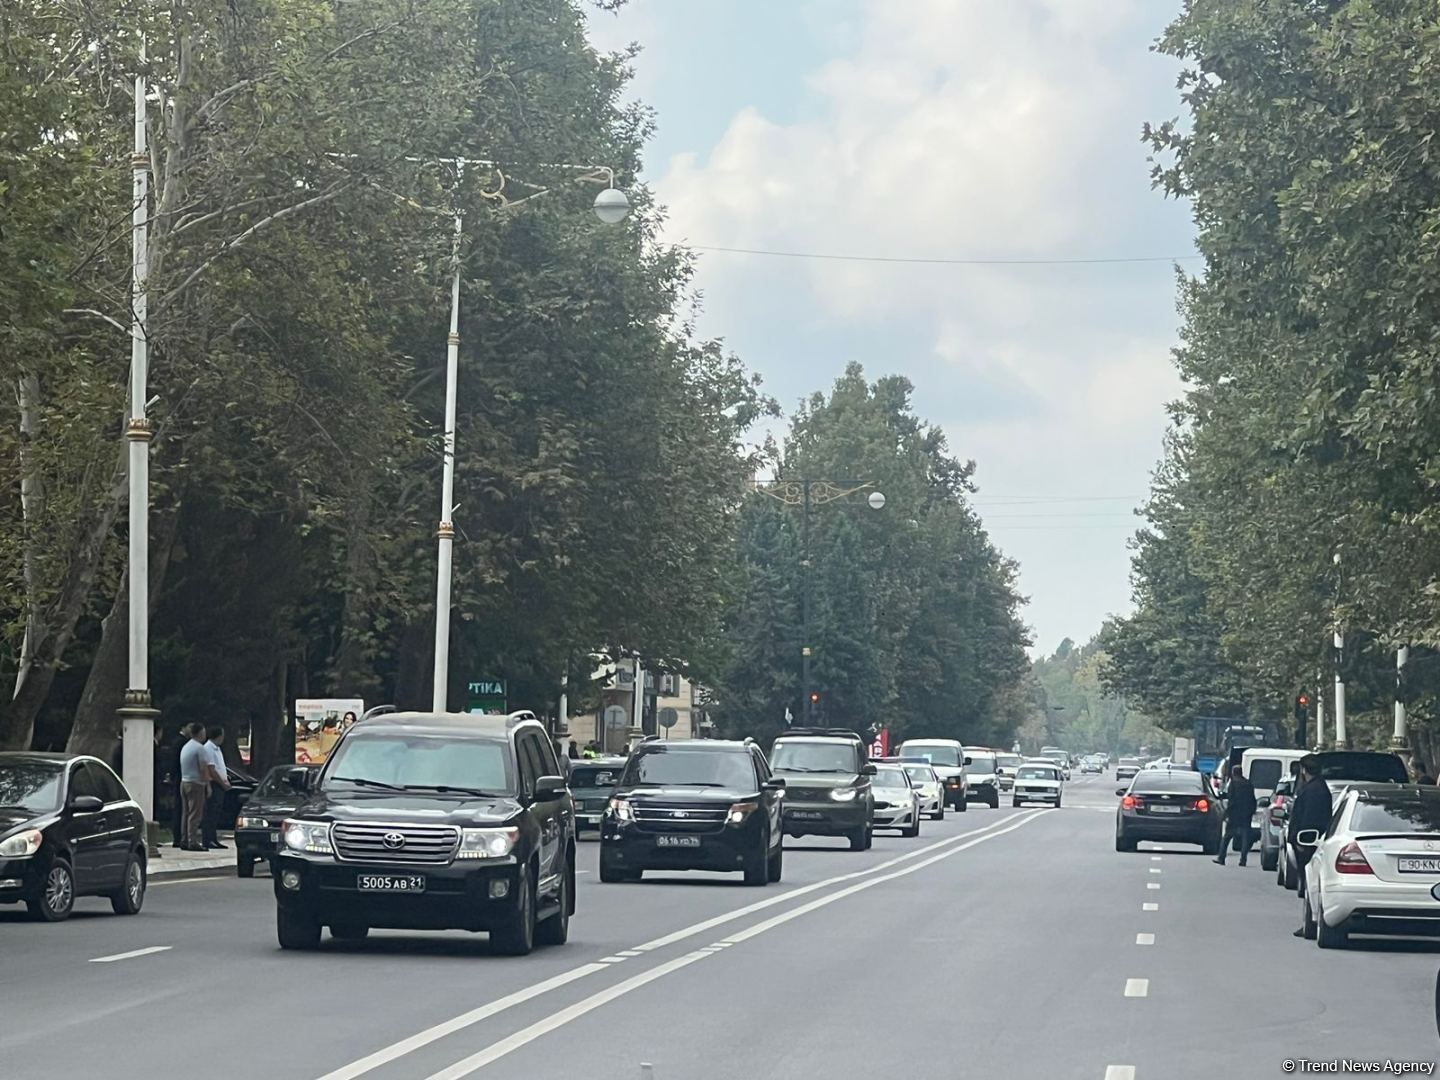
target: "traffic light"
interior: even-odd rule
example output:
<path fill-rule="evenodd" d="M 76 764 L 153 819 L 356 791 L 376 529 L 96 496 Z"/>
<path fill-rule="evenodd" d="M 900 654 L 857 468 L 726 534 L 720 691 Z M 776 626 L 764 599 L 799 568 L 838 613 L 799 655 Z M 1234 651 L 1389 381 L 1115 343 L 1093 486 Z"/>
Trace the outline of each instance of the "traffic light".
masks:
<path fill-rule="evenodd" d="M 812 691 L 810 694 L 810 703 L 812 707 L 820 705 L 821 700 L 821 694 L 817 691 Z"/>
<path fill-rule="evenodd" d="M 1295 697 L 1294 710 L 1294 717 L 1296 722 L 1295 735 L 1295 746 L 1304 749 L 1307 744 L 1307 732 L 1309 716 L 1310 696 L 1307 692 L 1302 691 Z"/>

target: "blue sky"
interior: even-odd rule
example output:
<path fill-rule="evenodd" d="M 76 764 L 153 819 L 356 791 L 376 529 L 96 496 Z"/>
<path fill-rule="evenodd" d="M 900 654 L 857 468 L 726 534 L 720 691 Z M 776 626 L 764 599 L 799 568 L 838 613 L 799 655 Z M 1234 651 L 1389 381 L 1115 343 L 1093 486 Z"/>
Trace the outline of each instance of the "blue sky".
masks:
<path fill-rule="evenodd" d="M 592 15 L 592 38 L 603 49 L 639 42 L 634 93 L 658 112 L 644 178 L 668 210 L 666 239 L 695 245 L 893 257 L 1038 259 L 1193 256 L 1190 209 L 1152 192 L 1140 125 L 1177 115 L 1176 65 L 1149 49 L 1172 10 L 1158 0 L 632 0 L 618 15 Z M 1018 561 L 1038 651 L 1049 652 L 1064 636 L 1085 640 L 1109 613 L 1129 610 L 1127 540 L 1166 426 L 1165 403 L 1181 391 L 1168 355 L 1176 340 L 1175 273 L 1171 262 L 1068 266 L 942 266 L 782 259 L 704 252 L 697 281 L 705 299 L 700 331 L 724 338 L 787 409 L 858 359 L 872 376 L 898 371 L 913 380 L 917 412 L 946 431 L 955 454 L 977 461 L 977 505 L 996 544 Z"/>

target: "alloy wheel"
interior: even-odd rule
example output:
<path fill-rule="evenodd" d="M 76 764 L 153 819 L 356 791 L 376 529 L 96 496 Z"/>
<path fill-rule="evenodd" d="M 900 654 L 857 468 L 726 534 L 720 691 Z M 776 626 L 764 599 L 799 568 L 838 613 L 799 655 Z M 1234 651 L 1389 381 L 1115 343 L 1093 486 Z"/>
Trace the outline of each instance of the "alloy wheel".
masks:
<path fill-rule="evenodd" d="M 52 913 L 59 915 L 67 911 L 73 903 L 73 882 L 68 868 L 58 863 L 51 867 L 46 879 L 45 892 L 45 904 Z"/>

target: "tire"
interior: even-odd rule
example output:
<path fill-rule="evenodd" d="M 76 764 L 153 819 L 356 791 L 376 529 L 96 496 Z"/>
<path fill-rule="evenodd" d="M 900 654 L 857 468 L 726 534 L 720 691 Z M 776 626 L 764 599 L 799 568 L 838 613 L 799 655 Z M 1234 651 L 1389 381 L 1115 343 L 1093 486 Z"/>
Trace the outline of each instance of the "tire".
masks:
<path fill-rule="evenodd" d="M 1302 935 L 1307 940 L 1315 940 L 1317 936 L 1317 923 L 1310 906 L 1308 900 L 1302 900 Z"/>
<path fill-rule="evenodd" d="M 998 793 L 991 795 L 988 801 L 988 804 L 991 809 L 998 809 L 1000 804 L 1000 798 Z"/>
<path fill-rule="evenodd" d="M 280 948 L 286 950 L 312 950 L 318 947 L 321 934 L 321 925 L 317 917 L 302 909 L 292 909 L 277 904 L 277 937 Z"/>
<path fill-rule="evenodd" d="M 746 886 L 756 887 L 766 885 L 768 881 L 768 842 L 760 851 L 746 858 L 743 865 L 743 879 Z"/>
<path fill-rule="evenodd" d="M 1348 921 L 1337 927 L 1331 927 L 1323 919 L 1323 906 L 1321 912 L 1315 918 L 1317 934 L 1315 939 L 1320 949 L 1345 949 L 1350 945 L 1349 936 Z"/>
<path fill-rule="evenodd" d="M 561 875 L 560 891 L 557 895 L 558 911 L 538 924 L 535 929 L 534 937 L 537 944 L 548 946 L 558 946 L 566 944 L 568 940 L 569 919 L 574 907 L 574 877 L 573 864 L 568 865 Z"/>
<path fill-rule="evenodd" d="M 870 850 L 873 846 L 873 826 L 867 826 L 864 833 L 863 850 Z"/>
<path fill-rule="evenodd" d="M 968 807 L 968 797 L 962 796 L 958 801 L 955 808 L 957 811 L 962 813 L 967 811 Z"/>
<path fill-rule="evenodd" d="M 75 883 L 70 865 L 64 858 L 56 857 L 47 871 L 39 892 L 26 900 L 27 909 L 33 920 L 45 922 L 58 922 L 68 918 L 73 908 L 75 897 Z"/>
<path fill-rule="evenodd" d="M 369 927 L 363 924 L 342 923 L 330 927 L 331 936 L 336 940 L 350 942 L 363 940 L 368 936 Z"/>
<path fill-rule="evenodd" d="M 530 865 L 526 862 L 517 869 L 516 880 L 512 892 L 512 907 L 501 923 L 489 932 L 492 951 L 502 955 L 521 956 L 530 954 L 534 948 L 536 936 L 536 903 Z"/>
<path fill-rule="evenodd" d="M 1273 851 L 1268 855 L 1265 849 L 1262 845 L 1260 852 L 1260 862 L 1262 870 L 1266 872 L 1275 872 L 1278 862 L 1278 851 Z"/>
<path fill-rule="evenodd" d="M 254 856 L 237 854 L 237 862 L 236 867 L 237 877 L 242 878 L 253 878 L 256 860 Z"/>
<path fill-rule="evenodd" d="M 1012 807 L 1019 808 L 1022 804 L 1021 800 L 1017 796 L 1012 799 Z"/>
<path fill-rule="evenodd" d="M 1285 884 L 1284 877 L 1284 864 L 1283 853 L 1277 853 L 1276 868 L 1276 882 L 1277 887 L 1284 888 Z"/>
<path fill-rule="evenodd" d="M 112 909 L 116 915 L 134 915 L 139 913 L 144 901 L 147 883 L 145 862 L 143 858 L 132 852 L 125 865 L 122 887 L 110 896 Z"/>
<path fill-rule="evenodd" d="M 927 816 L 930 820 L 943 820 L 945 815 L 943 806 L 937 811 L 929 813 Z"/>
<path fill-rule="evenodd" d="M 777 883 L 782 880 L 783 868 L 783 844 L 776 848 L 775 852 L 769 857 L 767 869 L 768 880 L 772 883 Z"/>
<path fill-rule="evenodd" d="M 1219 854 L 1221 846 L 1221 839 L 1217 837 L 1209 837 L 1202 844 L 1202 851 L 1204 855 L 1213 856 Z"/>
<path fill-rule="evenodd" d="M 619 868 L 615 866 L 611 860 L 605 858 L 602 853 L 599 863 L 599 879 L 601 883 L 621 883 L 627 880 L 627 874 Z"/>
<path fill-rule="evenodd" d="M 911 824 L 900 831 L 901 836 L 905 838 L 917 838 L 920 834 L 920 821 L 918 813 L 912 815 Z"/>
<path fill-rule="evenodd" d="M 867 849 L 868 828 L 862 827 L 846 835 L 850 846 L 848 850 L 855 851 L 862 851 Z"/>
<path fill-rule="evenodd" d="M 1062 804 L 1061 797 L 1057 796 L 1054 802 L 1054 808 L 1059 809 Z"/>

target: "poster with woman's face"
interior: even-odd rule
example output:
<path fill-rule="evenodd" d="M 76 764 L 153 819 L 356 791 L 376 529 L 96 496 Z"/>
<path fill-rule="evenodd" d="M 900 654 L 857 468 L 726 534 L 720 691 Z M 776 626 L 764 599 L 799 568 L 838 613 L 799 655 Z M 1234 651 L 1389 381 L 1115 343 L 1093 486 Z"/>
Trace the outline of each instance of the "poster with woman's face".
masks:
<path fill-rule="evenodd" d="M 362 699 L 297 699 L 295 705 L 296 733 L 295 758 L 296 764 L 319 764 L 325 761 L 343 733 L 363 714 L 365 706 Z"/>

